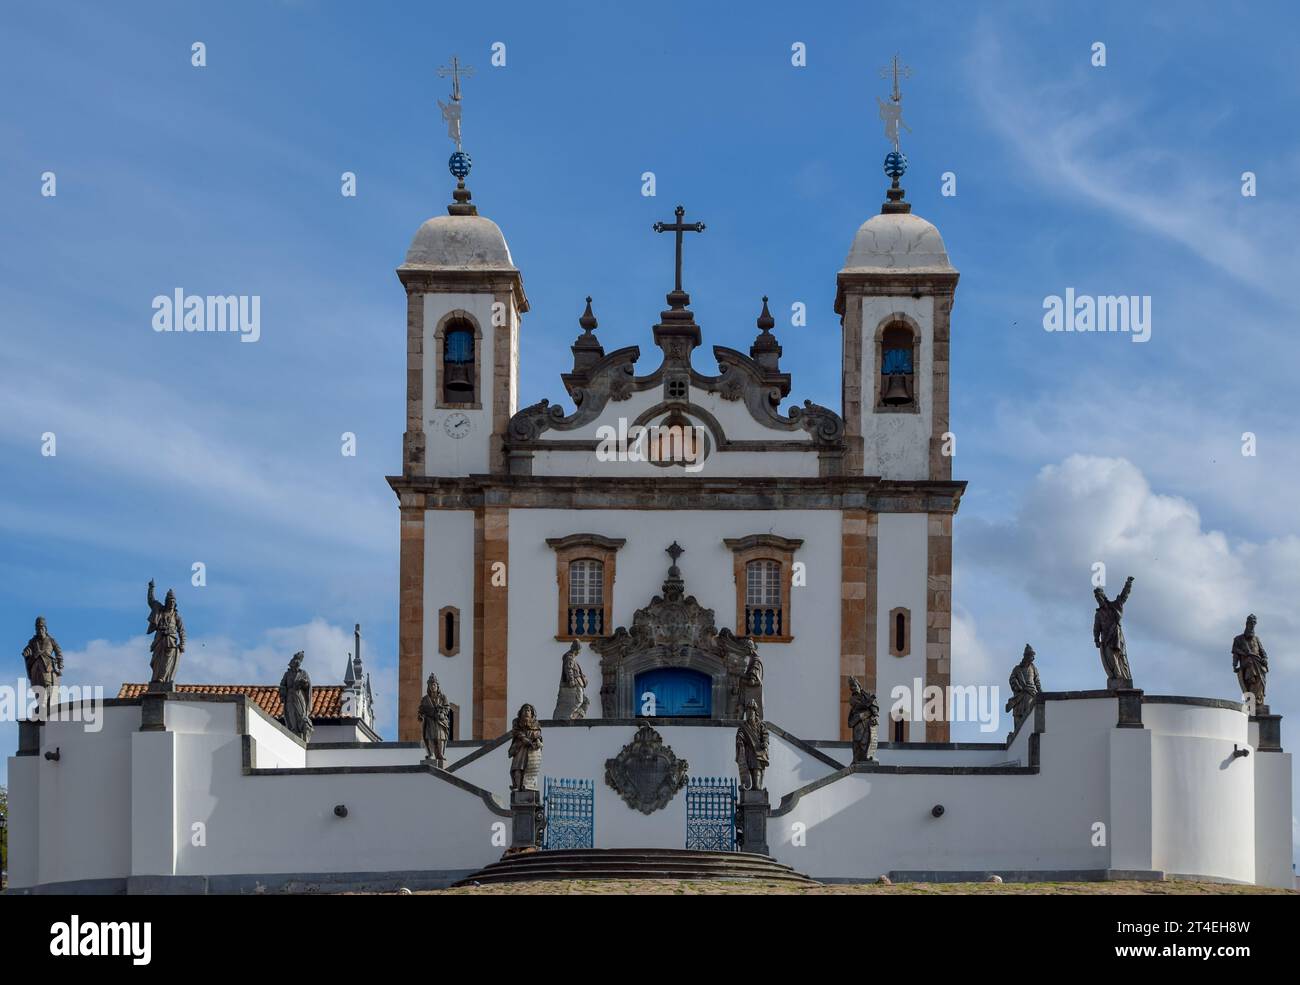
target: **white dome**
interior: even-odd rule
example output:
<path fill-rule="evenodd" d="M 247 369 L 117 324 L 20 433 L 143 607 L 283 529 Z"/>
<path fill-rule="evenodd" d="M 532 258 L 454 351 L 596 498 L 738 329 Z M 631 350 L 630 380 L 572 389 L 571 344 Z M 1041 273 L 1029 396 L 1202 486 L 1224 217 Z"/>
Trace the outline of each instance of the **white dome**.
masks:
<path fill-rule="evenodd" d="M 415 234 L 402 267 L 430 269 L 515 269 L 504 237 L 499 227 L 491 220 L 479 215 L 441 215 L 425 221 Z"/>
<path fill-rule="evenodd" d="M 859 228 L 845 264 L 845 270 L 892 270 L 921 273 L 953 271 L 942 239 L 935 225 L 911 213 L 876 214 Z"/>

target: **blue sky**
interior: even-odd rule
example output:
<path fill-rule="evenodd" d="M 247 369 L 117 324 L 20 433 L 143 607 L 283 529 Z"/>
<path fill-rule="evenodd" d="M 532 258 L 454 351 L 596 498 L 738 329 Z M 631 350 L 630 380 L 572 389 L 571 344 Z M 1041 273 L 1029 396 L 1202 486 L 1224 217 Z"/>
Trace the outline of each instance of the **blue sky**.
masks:
<path fill-rule="evenodd" d="M 345 4 L 305 2 L 64 4 L 58 12 L 11 5 L 0 33 L 0 79 L 10 98 L 0 123 L 0 320 L 5 358 L 0 363 L 0 611 L 16 676 L 34 615 L 44 613 L 69 658 L 69 677 L 109 684 L 144 677 L 144 583 L 176 586 L 193 639 L 186 677 L 277 679 L 291 650 L 306 644 L 317 681 L 339 677 L 354 621 L 363 622 L 387 733 L 395 707 L 396 509 L 383 476 L 401 468 L 405 296 L 393 273 L 416 227 L 448 203 L 447 138 L 435 104 L 448 87 L 434 72 L 454 51 L 479 70 L 465 85 L 465 138 L 475 202 L 504 229 L 533 305 L 522 326 L 521 403 L 559 395 L 584 295 L 594 295 L 604 346 L 646 345 L 671 277 L 671 249 L 648 229 L 680 200 L 709 230 L 688 243 L 686 281 L 707 345 L 747 348 L 762 294 L 771 296 L 795 397 L 839 407 L 835 278 L 855 231 L 883 198 L 880 69 L 896 50 L 915 71 L 904 87 L 908 200 L 940 229 L 962 277 L 953 314 L 952 423 L 959 440 L 954 474 L 971 482 L 956 525 L 956 676 L 1000 683 L 1029 639 L 1049 689 L 1096 685 L 1088 564 L 1138 577 L 1127 621 L 1137 682 L 1154 692 L 1233 696 L 1227 648 L 1250 610 L 1274 659 L 1269 704 L 1286 716 L 1300 712 L 1297 393 L 1297 75 L 1287 46 L 1259 42 L 1296 36 L 1297 14 L 1283 5 L 1181 4 L 1177 16 L 1131 4 L 868 5 L 694 4 Z M 262 296 L 262 341 L 153 333 L 150 301 L 175 290 Z M 1151 296 L 1153 337 L 1048 334 L 1040 327 L 1044 296 L 1077 292 Z M 795 300 L 809 306 L 806 328 L 781 322 Z M 208 565 L 208 587 L 188 586 L 192 561 Z M 358 174 L 357 198 L 339 195 L 341 172 Z M 357 433 L 357 457 L 339 455 L 340 432 Z M 57 197 L 40 196 L 41 172 L 57 173 Z M 207 44 L 207 67 L 190 66 L 192 42 Z M 1245 170 L 1258 175 L 1257 197 L 1239 194 Z M 957 174 L 957 196 L 940 196 L 942 172 Z M 656 172 L 658 197 L 640 195 L 645 170 Z M 506 67 L 490 67 L 492 43 L 506 44 Z M 45 431 L 57 434 L 57 457 L 40 456 Z M 1258 455 L 1241 455 L 1242 432 L 1257 434 Z M 791 66 L 792 43 L 807 45 L 807 67 Z M 1107 45 L 1106 67 L 1089 64 L 1094 41 Z"/>

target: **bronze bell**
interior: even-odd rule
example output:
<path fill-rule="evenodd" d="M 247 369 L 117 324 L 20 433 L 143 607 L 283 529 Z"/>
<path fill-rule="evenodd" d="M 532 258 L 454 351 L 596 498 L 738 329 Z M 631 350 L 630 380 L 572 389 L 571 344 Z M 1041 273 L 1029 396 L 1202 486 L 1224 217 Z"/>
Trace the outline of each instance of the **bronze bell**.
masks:
<path fill-rule="evenodd" d="M 470 364 L 464 363 L 448 362 L 446 366 L 446 377 L 444 383 L 445 390 L 450 394 L 470 394 L 473 390 L 473 385 L 470 379 Z"/>
<path fill-rule="evenodd" d="M 888 375 L 885 389 L 882 395 L 882 403 L 888 405 L 898 405 L 910 403 L 913 398 L 911 382 L 912 378 L 910 374 L 902 374 L 897 373 Z"/>

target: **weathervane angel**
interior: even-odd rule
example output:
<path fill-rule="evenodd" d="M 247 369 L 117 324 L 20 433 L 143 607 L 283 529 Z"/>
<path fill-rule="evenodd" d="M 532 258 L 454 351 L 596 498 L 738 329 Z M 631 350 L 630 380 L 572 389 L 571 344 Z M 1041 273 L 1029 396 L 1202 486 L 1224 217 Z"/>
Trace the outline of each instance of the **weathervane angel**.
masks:
<path fill-rule="evenodd" d="M 911 76 L 911 67 L 900 66 L 898 56 L 894 55 L 890 66 L 882 70 L 882 77 L 889 78 L 892 73 L 893 81 L 892 93 L 887 101 L 877 97 L 880 118 L 884 122 L 886 136 L 896 151 L 900 151 L 900 127 L 910 134 L 912 129 L 901 119 L 901 91 L 899 87 L 900 74 L 904 79 Z"/>
<path fill-rule="evenodd" d="M 472 77 L 475 69 L 460 64 L 457 56 L 453 55 L 450 67 L 441 67 L 437 70 L 440 77 L 450 76 L 452 80 L 451 101 L 444 104 L 441 100 L 437 101 L 444 120 L 448 125 L 448 135 L 455 143 L 458 151 L 461 150 L 461 95 L 460 82 L 462 78 Z"/>

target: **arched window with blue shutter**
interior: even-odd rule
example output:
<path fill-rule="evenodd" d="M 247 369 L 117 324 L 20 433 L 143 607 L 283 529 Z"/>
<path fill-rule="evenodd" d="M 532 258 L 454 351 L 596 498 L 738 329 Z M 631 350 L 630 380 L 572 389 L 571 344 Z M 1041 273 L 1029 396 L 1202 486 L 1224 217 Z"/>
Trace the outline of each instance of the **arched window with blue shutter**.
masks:
<path fill-rule="evenodd" d="M 880 404 L 890 406 L 904 406 L 915 402 L 914 335 L 910 327 L 900 323 L 888 325 L 881 336 L 880 351 Z"/>
<path fill-rule="evenodd" d="M 477 380 L 475 334 L 473 325 L 464 319 L 456 319 L 447 323 L 444 330 L 442 360 L 442 398 L 445 403 L 468 404 L 477 402 L 476 385 Z"/>

